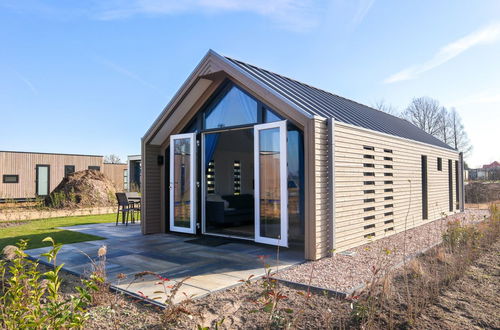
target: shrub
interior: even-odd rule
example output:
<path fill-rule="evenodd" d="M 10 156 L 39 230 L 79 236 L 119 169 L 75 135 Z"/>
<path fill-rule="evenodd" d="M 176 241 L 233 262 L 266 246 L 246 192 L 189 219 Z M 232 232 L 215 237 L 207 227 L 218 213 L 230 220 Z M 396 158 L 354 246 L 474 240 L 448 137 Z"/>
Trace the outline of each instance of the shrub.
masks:
<path fill-rule="evenodd" d="M 86 308 L 91 302 L 91 292 L 96 290 L 96 279 L 94 275 L 88 280 L 82 280 L 83 287 L 76 287 L 78 294 L 74 296 L 65 297 L 60 293 L 61 281 L 59 273 L 63 265 L 56 266 L 56 257 L 62 245 L 56 244 L 52 238 L 48 237 L 43 240 L 52 244 L 51 250 L 43 255 L 54 265 L 53 269 L 42 273 L 38 268 L 39 264 L 35 261 L 28 259 L 24 251 L 27 246 L 28 241 L 22 240 L 15 246 L 6 246 L 3 251 L 4 257 L 0 262 L 0 327 L 8 329 L 40 329 L 81 328 L 88 317 Z"/>

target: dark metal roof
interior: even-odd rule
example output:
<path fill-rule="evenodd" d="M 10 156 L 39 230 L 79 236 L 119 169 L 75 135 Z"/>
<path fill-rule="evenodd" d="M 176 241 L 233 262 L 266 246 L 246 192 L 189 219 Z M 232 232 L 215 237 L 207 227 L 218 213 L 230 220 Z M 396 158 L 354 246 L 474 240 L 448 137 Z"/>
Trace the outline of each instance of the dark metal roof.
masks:
<path fill-rule="evenodd" d="M 230 61 L 249 74 L 253 77 L 284 97 L 309 114 L 316 115 L 372 130 L 433 145 L 453 150 L 454 149 L 437 138 L 429 134 L 405 120 L 339 96 L 283 76 L 257 67 L 237 60 L 225 57 Z"/>

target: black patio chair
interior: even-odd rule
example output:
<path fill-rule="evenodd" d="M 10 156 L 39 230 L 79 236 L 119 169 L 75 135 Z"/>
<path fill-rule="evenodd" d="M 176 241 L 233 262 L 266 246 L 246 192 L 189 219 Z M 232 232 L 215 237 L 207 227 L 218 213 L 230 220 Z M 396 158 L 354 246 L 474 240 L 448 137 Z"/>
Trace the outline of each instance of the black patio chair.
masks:
<path fill-rule="evenodd" d="M 134 205 L 129 202 L 127 197 L 125 193 L 117 193 L 115 194 L 117 201 L 118 207 L 117 212 L 116 225 L 118 225 L 119 216 L 121 211 L 122 217 L 122 223 L 124 223 L 127 227 L 128 225 L 128 221 L 130 212 L 132 212 L 131 217 L 132 223 L 135 223 L 134 213 L 133 212 L 138 210 L 134 206 Z"/>
<path fill-rule="evenodd" d="M 141 207 L 141 195 L 137 192 L 127 192 L 126 195 L 127 198 L 129 203 L 129 207 L 131 208 L 132 214 L 132 222 L 134 223 L 136 219 L 138 219 L 139 217 L 136 218 L 136 214 L 137 212 L 139 216 L 140 215 Z"/>

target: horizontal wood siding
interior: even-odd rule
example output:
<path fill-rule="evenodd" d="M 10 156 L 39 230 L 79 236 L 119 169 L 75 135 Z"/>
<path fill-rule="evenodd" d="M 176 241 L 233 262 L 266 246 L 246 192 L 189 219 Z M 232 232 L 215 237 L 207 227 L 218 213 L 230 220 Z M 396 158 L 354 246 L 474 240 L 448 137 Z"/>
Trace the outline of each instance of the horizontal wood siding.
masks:
<path fill-rule="evenodd" d="M 327 119 L 316 117 L 314 119 L 314 151 L 313 168 L 315 180 L 313 181 L 314 189 L 313 211 L 315 222 L 315 237 L 316 259 L 327 256 L 331 248 L 329 240 L 331 228 L 330 196 L 329 191 L 329 143 Z"/>
<path fill-rule="evenodd" d="M 50 165 L 50 181 L 49 190 L 52 191 L 61 181 L 64 177 L 64 165 L 75 165 L 75 171 L 87 170 L 89 166 L 100 166 L 102 170 L 103 160 L 102 156 L 71 155 L 61 154 L 27 153 L 15 152 L 0 152 L 0 199 L 35 198 L 36 180 L 36 165 Z M 19 175 L 19 183 L 13 183 L 3 184 L 3 174 L 12 174 Z"/>
<path fill-rule="evenodd" d="M 158 157 L 160 154 L 160 146 L 152 145 L 145 145 L 143 148 L 142 163 L 142 184 L 141 186 L 143 202 L 144 206 L 142 212 L 143 225 L 142 229 L 144 234 L 157 233 L 161 232 L 161 198 L 161 172 L 162 166 L 158 165 Z"/>
<path fill-rule="evenodd" d="M 336 122 L 334 135 L 335 151 L 335 250 L 342 251 L 366 243 L 369 239 L 375 240 L 424 224 L 441 217 L 443 213 L 449 214 L 448 159 L 454 163 L 460 157 L 457 152 L 382 134 L 354 127 Z M 428 220 L 422 220 L 421 155 L 427 156 L 428 190 Z M 442 171 L 437 171 L 437 157 L 442 158 Z M 455 188 L 455 169 L 453 165 L 452 184 Z M 364 237 L 371 234 L 375 236 Z"/>
<path fill-rule="evenodd" d="M 104 175 L 110 179 L 114 184 L 118 192 L 123 192 L 124 190 L 124 172 L 127 168 L 127 164 L 110 164 L 104 163 L 102 167 L 102 171 Z"/>

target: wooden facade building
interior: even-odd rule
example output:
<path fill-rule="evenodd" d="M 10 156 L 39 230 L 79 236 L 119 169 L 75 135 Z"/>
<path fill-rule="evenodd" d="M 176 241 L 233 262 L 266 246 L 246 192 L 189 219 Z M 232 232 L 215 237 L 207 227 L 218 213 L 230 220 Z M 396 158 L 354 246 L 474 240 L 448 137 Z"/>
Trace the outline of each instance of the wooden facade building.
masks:
<path fill-rule="evenodd" d="M 126 177 L 127 164 L 112 164 L 104 163 L 103 156 L 95 155 L 64 154 L 52 153 L 25 152 L 9 151 L 0 151 L 0 200 L 28 200 L 45 196 L 51 192 L 61 181 L 67 174 L 79 171 L 90 169 L 100 170 L 114 183 L 117 190 L 124 191 L 124 176 Z"/>
<path fill-rule="evenodd" d="M 143 200 L 142 233 L 176 232 L 237 238 L 289 248 L 303 249 L 305 258 L 316 259 L 366 243 L 438 219 L 443 215 L 463 211 L 463 161 L 459 152 L 404 120 L 278 74 L 209 51 L 142 138 L 142 192 Z"/>

